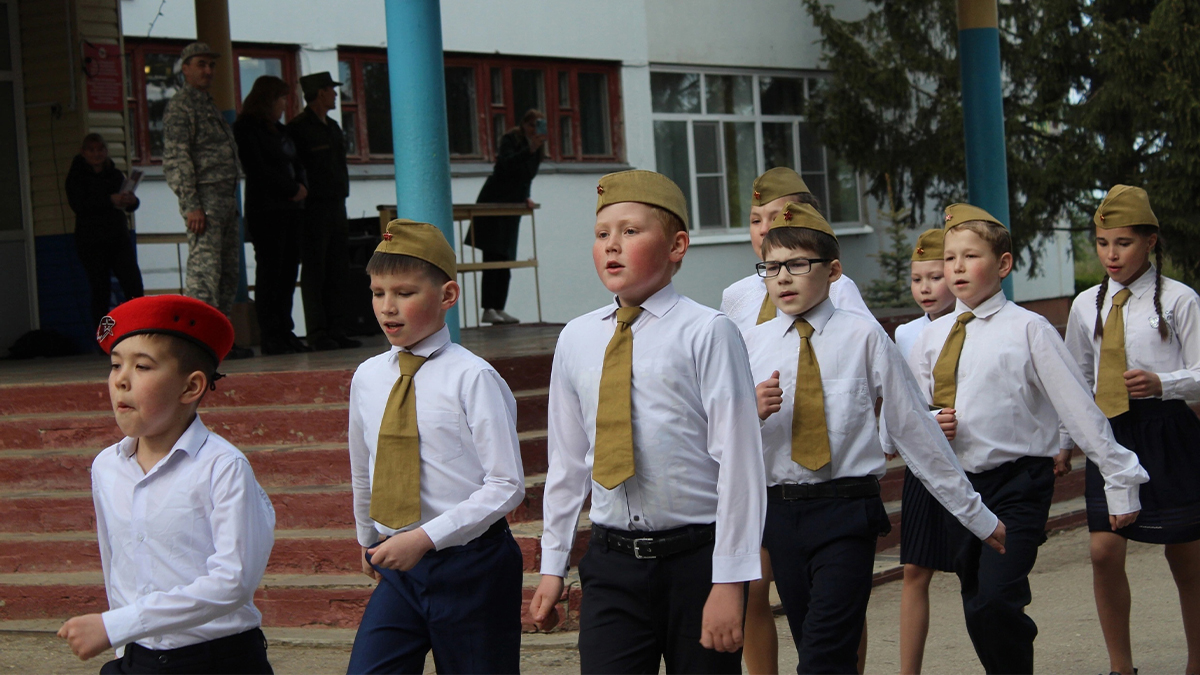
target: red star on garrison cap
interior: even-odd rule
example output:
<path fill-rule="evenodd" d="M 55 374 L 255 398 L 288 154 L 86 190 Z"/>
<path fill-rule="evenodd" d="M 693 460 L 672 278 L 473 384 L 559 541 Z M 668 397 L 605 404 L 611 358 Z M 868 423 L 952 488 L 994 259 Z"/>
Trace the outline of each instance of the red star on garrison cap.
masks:
<path fill-rule="evenodd" d="M 384 232 L 382 236 L 382 239 L 386 241 L 391 241 L 393 237 L 393 235 L 389 232 Z"/>
<path fill-rule="evenodd" d="M 755 190 L 753 194 L 754 199 L 761 199 L 761 194 L 759 191 Z"/>
<path fill-rule="evenodd" d="M 598 185 L 596 189 L 598 195 L 602 195 L 604 193 L 604 189 L 602 185 Z"/>

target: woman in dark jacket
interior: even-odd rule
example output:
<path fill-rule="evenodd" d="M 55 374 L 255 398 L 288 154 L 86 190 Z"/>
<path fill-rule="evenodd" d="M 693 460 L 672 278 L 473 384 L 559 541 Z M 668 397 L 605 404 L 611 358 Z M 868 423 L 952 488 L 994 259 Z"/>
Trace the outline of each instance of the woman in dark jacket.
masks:
<path fill-rule="evenodd" d="M 492 173 L 486 181 L 477 198 L 477 203 L 511 203 L 533 206 L 530 197 L 531 183 L 537 174 L 542 158 L 542 146 L 547 136 L 538 133 L 538 121 L 544 118 L 541 112 L 531 109 L 525 113 L 520 126 L 509 131 L 501 138 L 497 159 Z M 488 216 L 475 218 L 475 246 L 482 251 L 484 262 L 511 261 L 516 259 L 520 216 Z M 485 309 L 481 322 L 496 324 L 516 323 L 520 320 L 504 312 L 511 274 L 509 269 L 483 271 L 480 287 L 480 304 Z M 464 243 L 471 245 L 470 234 Z"/>
<path fill-rule="evenodd" d="M 261 348 L 264 355 L 309 351 L 308 347 L 294 335 L 292 316 L 293 297 L 299 266 L 302 232 L 301 211 L 307 192 L 303 167 L 297 159 L 295 146 L 280 119 L 286 107 L 288 86 L 281 78 L 261 75 L 254 83 L 233 126 L 239 157 L 245 173 L 244 215 L 255 252 L 255 306 L 261 333 Z"/>
<path fill-rule="evenodd" d="M 143 296 L 143 283 L 128 225 L 128 214 L 139 208 L 139 200 L 130 192 L 120 192 L 126 176 L 109 159 L 106 143 L 99 134 L 93 133 L 84 137 L 80 154 L 75 157 L 67 176 L 65 186 L 69 205 L 76 214 L 75 239 L 78 255 L 86 273 L 91 291 L 91 310 L 93 325 L 97 327 L 110 308 L 111 276 L 116 275 L 126 300 Z"/>

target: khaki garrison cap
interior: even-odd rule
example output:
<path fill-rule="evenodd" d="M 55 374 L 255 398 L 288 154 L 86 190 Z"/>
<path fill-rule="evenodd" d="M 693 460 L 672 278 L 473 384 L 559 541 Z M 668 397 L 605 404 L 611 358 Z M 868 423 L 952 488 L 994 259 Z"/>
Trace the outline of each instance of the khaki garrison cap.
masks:
<path fill-rule="evenodd" d="M 597 213 L 607 205 L 626 202 L 637 202 L 665 209 L 679 218 L 686 229 L 688 224 L 686 199 L 678 186 L 670 179 L 663 174 L 644 170 L 630 170 L 608 174 L 601 178 L 597 187 L 598 196 L 596 209 Z"/>
<path fill-rule="evenodd" d="M 944 257 L 944 229 L 928 229 L 919 236 L 911 258 L 912 262 L 925 261 L 942 261 Z"/>
<path fill-rule="evenodd" d="M 826 234 L 836 239 L 836 235 L 823 216 L 812 205 L 793 202 L 787 202 L 783 210 L 772 222 L 770 229 L 783 228 L 787 227 L 812 229 Z"/>
<path fill-rule="evenodd" d="M 1151 208 L 1147 193 L 1144 189 L 1125 185 L 1117 185 L 1111 188 L 1095 213 L 1093 220 L 1096 226 L 1103 229 L 1110 229 L 1142 225 L 1159 226 L 1158 220 Z"/>
<path fill-rule="evenodd" d="M 452 279 L 456 279 L 457 269 L 455 253 L 440 230 L 433 225 L 405 219 L 396 219 L 389 222 L 380 242 L 375 251 L 389 254 L 410 256 L 428 262 L 443 271 Z"/>
<path fill-rule="evenodd" d="M 180 58 L 180 63 L 187 63 L 190 58 L 202 55 L 217 58 L 221 55 L 211 48 L 207 43 L 196 41 L 185 46 L 181 53 Z"/>
<path fill-rule="evenodd" d="M 798 194 L 812 193 L 798 173 L 787 167 L 774 167 L 761 175 L 753 182 L 753 195 L 752 206 L 762 206 L 781 197 Z"/>
<path fill-rule="evenodd" d="M 978 207 L 967 204 L 958 203 L 947 206 L 944 211 L 944 230 L 947 231 L 965 222 L 974 221 L 985 221 L 1004 227 L 1002 223 L 986 211 Z"/>

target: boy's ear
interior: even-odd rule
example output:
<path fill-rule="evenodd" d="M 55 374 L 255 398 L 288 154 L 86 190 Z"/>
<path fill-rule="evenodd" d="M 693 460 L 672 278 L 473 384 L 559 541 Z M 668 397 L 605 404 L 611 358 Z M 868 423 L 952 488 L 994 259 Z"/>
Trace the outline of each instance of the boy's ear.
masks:
<path fill-rule="evenodd" d="M 184 384 L 184 389 L 180 396 L 180 404 L 189 405 L 197 402 L 203 397 L 207 390 L 209 382 L 207 377 L 203 372 L 196 370 L 187 375 Z"/>
<path fill-rule="evenodd" d="M 1001 279 L 1005 278 L 1012 272 L 1014 265 L 1014 259 L 1011 253 L 1005 252 L 999 257 L 999 275 Z"/>
<path fill-rule="evenodd" d="M 442 289 L 441 310 L 448 310 L 456 304 L 461 294 L 461 288 L 455 280 L 451 280 L 442 285 Z"/>
<path fill-rule="evenodd" d="M 840 279 L 843 273 L 841 264 L 839 259 L 834 259 L 830 265 L 830 283 L 835 282 Z"/>
<path fill-rule="evenodd" d="M 670 261 L 674 263 L 678 263 L 682 261 L 690 244 L 690 237 L 688 231 L 684 230 L 674 233 L 670 240 L 671 246 L 669 257 Z"/>

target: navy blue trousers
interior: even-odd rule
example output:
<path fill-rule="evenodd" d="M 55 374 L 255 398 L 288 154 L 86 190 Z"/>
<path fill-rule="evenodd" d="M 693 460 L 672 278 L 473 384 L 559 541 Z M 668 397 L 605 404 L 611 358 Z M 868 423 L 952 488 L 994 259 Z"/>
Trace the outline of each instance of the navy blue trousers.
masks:
<path fill-rule="evenodd" d="M 878 536 L 891 530 L 887 515 L 880 497 L 861 498 L 826 498 L 791 500 L 769 497 L 763 543 L 770 556 L 776 587 L 785 610 L 799 657 L 797 673 L 836 673 L 857 674 L 858 649 L 871 590 L 875 549 Z"/>
<path fill-rule="evenodd" d="M 427 553 L 414 568 L 406 572 L 374 567 L 382 576 L 366 607 L 354 643 L 347 673 L 422 673 L 426 655 L 432 649 L 437 673 L 519 673 L 520 660 L 522 587 L 522 555 L 508 528 L 484 535 L 464 545 Z"/>

